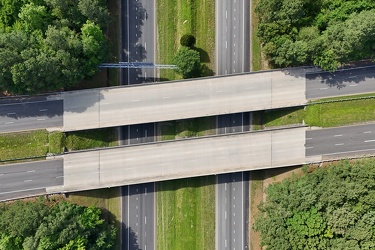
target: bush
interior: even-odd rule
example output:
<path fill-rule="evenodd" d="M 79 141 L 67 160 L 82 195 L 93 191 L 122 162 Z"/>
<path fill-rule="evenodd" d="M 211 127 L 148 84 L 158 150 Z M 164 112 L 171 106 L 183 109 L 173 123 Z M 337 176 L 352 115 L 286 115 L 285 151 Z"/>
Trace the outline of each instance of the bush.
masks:
<path fill-rule="evenodd" d="M 196 38 L 192 35 L 190 34 L 186 34 L 182 36 L 180 40 L 180 44 L 183 46 L 189 47 L 190 48 L 194 46 L 196 42 Z"/>
<path fill-rule="evenodd" d="M 182 75 L 184 79 L 189 78 L 199 77 L 200 75 L 200 57 L 199 52 L 196 51 L 188 48 L 189 47 L 182 47 L 176 54 L 173 62 L 178 68 L 176 71 Z"/>

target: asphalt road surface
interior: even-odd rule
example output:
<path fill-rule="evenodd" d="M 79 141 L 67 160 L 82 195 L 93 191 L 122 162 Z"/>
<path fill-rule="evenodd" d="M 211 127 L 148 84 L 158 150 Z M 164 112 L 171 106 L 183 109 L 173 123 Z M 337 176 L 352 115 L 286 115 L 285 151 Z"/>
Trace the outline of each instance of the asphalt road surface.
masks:
<path fill-rule="evenodd" d="M 155 15 L 155 1 L 139 0 L 122 0 L 122 26 L 121 24 L 122 32 L 122 48 L 121 59 L 122 61 L 137 62 L 155 62 L 155 34 L 156 30 Z M 122 69 L 121 84 L 134 84 L 146 82 L 155 82 L 155 69 Z"/>
<path fill-rule="evenodd" d="M 375 124 L 366 124 L 368 125 L 363 125 L 342 127 L 316 130 L 310 130 L 306 132 L 306 156 L 320 155 L 330 157 L 337 157 L 351 155 L 375 154 Z"/>
<path fill-rule="evenodd" d="M 250 129 L 250 114 L 249 112 L 245 112 L 243 113 L 238 113 L 225 115 L 221 115 L 217 116 L 217 134 L 221 134 L 236 133 L 240 132 L 249 131 Z"/>
<path fill-rule="evenodd" d="M 58 160 L 49 160 L 33 162 L 4 165 L 0 165 L 0 200 L 4 200 L 17 198 L 25 196 L 44 194 L 46 192 L 45 188 L 47 187 L 61 185 L 63 184 L 63 159 Z"/>
<path fill-rule="evenodd" d="M 154 142 L 155 140 L 155 123 L 148 123 L 144 124 L 130 125 L 121 127 L 122 131 L 122 137 L 121 141 L 122 141 L 121 145 L 132 145 L 136 144 Z"/>
<path fill-rule="evenodd" d="M 249 172 L 238 172 L 236 173 L 226 174 L 217 176 L 217 231 L 218 249 L 223 250 L 227 249 L 234 250 L 239 250 L 248 249 L 248 233 L 247 229 L 248 225 L 249 190 Z"/>
<path fill-rule="evenodd" d="M 148 183 L 144 184 L 140 184 L 121 187 L 122 193 L 122 249 L 129 250 L 137 250 L 141 249 L 145 250 L 150 249 L 155 249 L 154 245 L 155 239 L 154 229 L 155 213 L 154 215 L 155 207 L 155 183 Z"/>
<path fill-rule="evenodd" d="M 250 4 L 250 0 L 236 0 L 226 1 L 219 0 L 215 1 L 216 11 L 216 74 L 219 75 L 247 72 L 250 70 L 250 47 L 249 40 L 250 24 L 249 20 Z"/>
<path fill-rule="evenodd" d="M 36 98 L 18 99 L 6 102 L 6 100 L 0 101 L 0 133 L 6 133 L 18 131 L 23 131 L 48 128 L 51 127 L 63 127 L 63 100 L 47 100 L 47 98 L 35 97 Z"/>
<path fill-rule="evenodd" d="M 361 68 L 353 69 L 346 69 L 333 72 L 322 72 L 318 73 L 306 74 L 306 99 L 315 99 L 334 96 L 347 95 L 370 92 L 375 92 L 375 65 L 370 66 L 365 66 Z"/>

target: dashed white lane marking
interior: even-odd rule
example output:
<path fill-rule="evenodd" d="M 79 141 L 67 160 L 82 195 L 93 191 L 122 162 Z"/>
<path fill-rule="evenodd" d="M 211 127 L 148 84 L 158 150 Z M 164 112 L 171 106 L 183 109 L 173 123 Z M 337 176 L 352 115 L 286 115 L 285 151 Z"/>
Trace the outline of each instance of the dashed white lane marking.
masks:
<path fill-rule="evenodd" d="M 34 180 L 25 180 L 24 182 L 26 183 L 27 182 L 32 182 Z"/>
<path fill-rule="evenodd" d="M 7 113 L 7 115 L 15 115 L 17 113 L 14 112 L 10 112 L 12 113 Z"/>
<path fill-rule="evenodd" d="M 313 138 L 306 138 L 306 140 L 311 140 Z"/>
<path fill-rule="evenodd" d="M 44 118 L 38 118 L 37 121 L 44 121 L 46 119 Z"/>
<path fill-rule="evenodd" d="M 314 147 L 306 147 L 306 149 L 312 149 Z"/>
<path fill-rule="evenodd" d="M 7 122 L 4 124 L 8 125 L 9 124 L 13 124 L 15 122 Z"/>
<path fill-rule="evenodd" d="M 58 176 L 54 178 L 56 178 L 57 179 L 65 177 L 63 176 Z"/>
<path fill-rule="evenodd" d="M 338 143 L 340 144 L 335 144 L 335 146 L 340 146 L 345 144 L 343 143 Z"/>
<path fill-rule="evenodd" d="M 338 135 L 334 135 L 334 137 L 341 137 L 343 135 L 339 134 Z"/>
<path fill-rule="evenodd" d="M 325 90 L 329 88 L 327 88 L 320 88 L 320 90 Z"/>
<path fill-rule="evenodd" d="M 139 102 L 141 100 L 132 100 L 132 102 Z"/>
<path fill-rule="evenodd" d="M 363 141 L 366 142 L 375 142 L 375 140 L 365 140 L 367 141 Z"/>
<path fill-rule="evenodd" d="M 168 99 L 172 97 L 164 96 L 166 97 L 162 97 L 162 99 Z"/>
<path fill-rule="evenodd" d="M 226 12 L 226 20 L 227 18 L 227 10 Z"/>
<path fill-rule="evenodd" d="M 189 93 L 191 94 L 186 94 L 186 96 L 194 96 L 196 94 L 193 93 Z"/>
<path fill-rule="evenodd" d="M 34 170 L 31 170 L 27 171 L 27 173 L 32 173 L 36 171 Z"/>
<path fill-rule="evenodd" d="M 372 133 L 372 131 L 366 131 L 363 133 L 367 134 L 368 133 Z"/>
<path fill-rule="evenodd" d="M 350 76 L 347 78 L 356 78 L 358 76 Z"/>
<path fill-rule="evenodd" d="M 354 87 L 359 85 L 357 84 L 352 84 L 348 86 Z"/>
<path fill-rule="evenodd" d="M 48 110 L 49 109 L 42 109 L 38 111 L 43 112 L 44 112 Z"/>

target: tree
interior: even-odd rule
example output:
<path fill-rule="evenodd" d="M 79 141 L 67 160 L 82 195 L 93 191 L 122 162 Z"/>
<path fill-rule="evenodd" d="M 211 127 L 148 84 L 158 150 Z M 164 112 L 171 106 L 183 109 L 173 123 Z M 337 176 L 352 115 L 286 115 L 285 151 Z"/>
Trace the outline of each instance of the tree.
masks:
<path fill-rule="evenodd" d="M 183 46 L 189 47 L 190 48 L 194 46 L 196 42 L 196 38 L 192 35 L 190 34 L 186 34 L 182 36 L 180 40 L 180 44 Z"/>
<path fill-rule="evenodd" d="M 196 51 L 188 48 L 188 47 L 183 46 L 176 54 L 174 59 L 173 62 L 178 68 L 176 71 L 181 74 L 184 78 L 189 78 L 198 77 L 200 74 L 200 57 L 199 52 Z"/>
<path fill-rule="evenodd" d="M 108 225 L 101 217 L 101 209 L 93 207 L 88 208 L 62 201 L 56 204 L 47 204 L 49 203 L 41 198 L 38 202 L 18 202 L 7 205 L 3 205 L 0 209 L 0 224 L 2 231 L 0 234 L 0 250 L 5 249 L 31 249 L 29 250 L 44 249 L 48 250 L 59 249 L 109 249 L 113 246 L 116 235 L 116 230 L 112 225 Z"/>
<path fill-rule="evenodd" d="M 281 182 L 269 186 L 266 191 L 267 200 L 259 206 L 261 212 L 255 223 L 254 228 L 261 233 L 262 245 L 269 249 L 372 249 L 375 245 L 375 181 L 375 159 L 367 159 L 354 162 L 342 161 L 338 164 L 323 168 L 319 168 L 312 172 L 306 172 L 302 177 L 294 176 Z"/>

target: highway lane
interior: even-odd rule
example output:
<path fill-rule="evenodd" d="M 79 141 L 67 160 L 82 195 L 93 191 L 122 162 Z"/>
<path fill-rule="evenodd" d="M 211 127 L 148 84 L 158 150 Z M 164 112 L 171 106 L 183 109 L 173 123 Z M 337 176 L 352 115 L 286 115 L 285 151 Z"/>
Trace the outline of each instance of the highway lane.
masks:
<path fill-rule="evenodd" d="M 123 200 L 122 198 L 122 225 L 123 229 L 122 242 L 122 249 L 128 250 L 149 249 L 155 249 L 154 243 L 155 241 L 154 233 L 155 209 L 155 183 L 146 183 L 144 184 L 130 185 L 121 187 Z"/>
<path fill-rule="evenodd" d="M 322 155 L 325 158 L 335 158 L 347 156 L 352 156 L 370 154 L 375 154 L 375 124 L 367 124 L 365 125 L 359 125 L 325 129 L 311 130 L 306 131 L 306 156 Z"/>
<path fill-rule="evenodd" d="M 239 250 L 248 249 L 248 236 L 246 228 L 248 227 L 249 188 L 249 172 L 238 172 L 234 173 L 217 175 L 217 212 L 216 216 L 217 226 L 217 239 L 218 249 L 223 250 L 221 249 Z"/>
<path fill-rule="evenodd" d="M 245 112 L 241 113 L 237 113 L 217 116 L 217 134 L 223 134 L 236 133 L 241 132 L 250 131 L 250 123 L 251 125 L 250 116 L 250 112 Z"/>
<path fill-rule="evenodd" d="M 306 99 L 315 99 L 334 96 L 348 95 L 371 92 L 375 92 L 375 65 L 367 65 L 367 66 L 350 69 L 346 69 L 340 70 L 333 72 L 322 72 L 312 73 L 306 74 Z"/>
<path fill-rule="evenodd" d="M 63 159 L 57 160 L 50 160 L 4 165 L 0 165 L 0 200 L 4 200 L 18 198 L 23 196 L 27 196 L 46 193 L 46 187 L 61 185 L 63 184 Z"/>
<path fill-rule="evenodd" d="M 250 0 L 242 0 L 224 1 L 218 0 L 215 2 L 216 24 L 216 74 L 219 75 L 247 72 L 250 70 L 250 53 L 249 55 L 250 47 L 249 41 L 250 23 L 249 19 L 250 13 Z"/>
<path fill-rule="evenodd" d="M 53 127 L 63 127 L 63 100 L 47 100 L 47 97 L 42 100 L 39 98 L 29 98 L 26 100 L 10 101 L 5 103 L 0 101 L 0 133 L 5 133 L 17 131 L 24 131 L 31 130 L 48 128 Z"/>
<path fill-rule="evenodd" d="M 156 30 L 155 11 L 155 1 L 139 0 L 122 0 L 122 4 L 123 8 L 122 13 L 122 54 L 121 61 L 138 62 L 155 62 L 155 34 Z M 154 69 L 122 69 L 121 85 L 134 84 L 148 82 L 154 82 L 156 74 Z"/>

